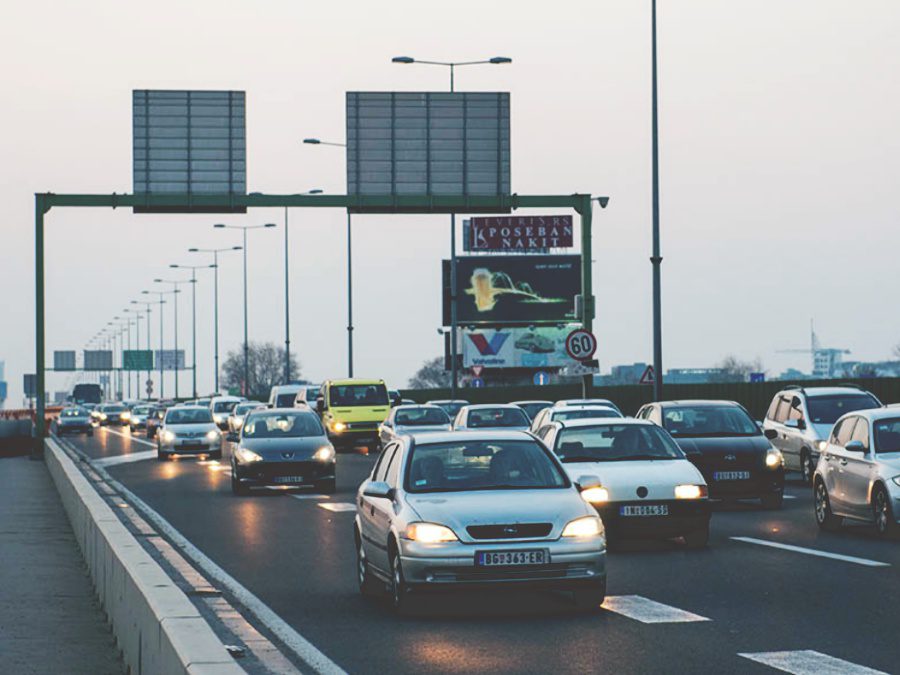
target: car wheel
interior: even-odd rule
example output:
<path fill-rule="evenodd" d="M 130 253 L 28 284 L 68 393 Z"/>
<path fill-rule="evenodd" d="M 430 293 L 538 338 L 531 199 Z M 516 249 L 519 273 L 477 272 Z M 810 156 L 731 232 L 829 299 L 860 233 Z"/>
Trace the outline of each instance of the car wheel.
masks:
<path fill-rule="evenodd" d="M 811 484 L 813 479 L 815 468 L 812 463 L 811 455 L 808 450 L 804 450 L 801 452 L 800 465 L 800 469 L 802 481 L 805 484 Z"/>
<path fill-rule="evenodd" d="M 815 506 L 815 515 L 817 523 L 820 529 L 827 531 L 836 531 L 840 526 L 842 522 L 842 517 L 834 515 L 830 507 L 830 502 L 824 482 L 820 479 L 817 480 L 814 492 Z"/>
<path fill-rule="evenodd" d="M 889 497 L 886 491 L 882 486 L 878 485 L 873 492 L 872 503 L 875 527 L 879 536 L 884 537 L 889 537 L 895 534 L 897 528 L 891 506 Z"/>
<path fill-rule="evenodd" d="M 221 449 L 219 450 L 210 452 L 208 456 L 209 459 L 221 460 L 222 458 L 222 451 Z"/>
<path fill-rule="evenodd" d="M 705 548 L 708 543 L 710 531 L 709 530 L 709 523 L 691 532 L 684 534 L 683 537 L 687 548 L 691 550 L 699 550 Z"/>
<path fill-rule="evenodd" d="M 402 569 L 399 553 L 396 549 L 391 552 L 390 564 L 391 572 L 390 597 L 392 606 L 395 612 L 402 615 L 408 611 L 410 603 L 410 590 L 404 579 Z"/>
<path fill-rule="evenodd" d="M 774 510 L 781 509 L 783 504 L 784 496 L 783 492 L 777 492 L 761 495 L 761 501 L 762 507 L 767 510 Z"/>
<path fill-rule="evenodd" d="M 231 484 L 232 494 L 239 496 L 245 496 L 249 494 L 249 488 L 242 484 L 236 476 L 234 468 L 232 468 Z"/>
<path fill-rule="evenodd" d="M 358 586 L 361 594 L 365 596 L 372 596 L 378 591 L 378 581 L 371 572 L 362 546 L 360 534 L 355 533 L 356 544 L 357 564 Z"/>
<path fill-rule="evenodd" d="M 606 596 L 606 582 L 605 578 L 603 582 L 592 587 L 573 591 L 573 601 L 576 608 L 580 610 L 587 611 L 597 610 L 604 601 Z"/>
<path fill-rule="evenodd" d="M 334 494 L 336 490 L 336 479 L 331 479 L 322 481 L 316 483 L 316 488 L 317 492 L 324 494 Z"/>
<path fill-rule="evenodd" d="M 163 450 L 159 449 L 157 451 L 157 457 L 158 461 L 168 461 L 170 458 L 170 454 L 162 451 Z"/>

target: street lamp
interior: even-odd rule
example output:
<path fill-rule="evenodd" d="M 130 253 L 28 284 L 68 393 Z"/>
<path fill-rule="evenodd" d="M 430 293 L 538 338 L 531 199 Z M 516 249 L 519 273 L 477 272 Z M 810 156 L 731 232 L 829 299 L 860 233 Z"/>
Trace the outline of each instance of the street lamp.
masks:
<path fill-rule="evenodd" d="M 242 386 L 242 394 L 247 397 L 249 389 L 249 354 L 248 331 L 248 291 L 247 268 L 247 231 L 255 229 L 273 228 L 277 226 L 273 223 L 268 223 L 260 225 L 228 225 L 221 223 L 216 223 L 213 228 L 222 229 L 237 229 L 242 230 L 243 238 L 243 289 L 244 321 L 244 343 L 243 347 L 244 357 L 244 380 Z"/>
<path fill-rule="evenodd" d="M 173 297 L 174 333 L 174 369 L 175 399 L 179 399 L 179 382 L 180 368 L 181 364 L 179 359 L 178 340 L 178 304 L 177 302 L 178 294 L 182 291 L 177 287 L 185 281 L 181 280 L 167 280 L 156 278 L 153 283 L 169 283 L 173 285 L 172 293 Z"/>
<path fill-rule="evenodd" d="M 458 345 L 457 296 L 456 292 L 457 276 L 456 241 L 456 222 L 455 213 L 451 213 L 451 262 L 450 266 L 451 339 L 451 398 L 456 400 L 458 381 Z M 455 92 L 455 68 L 459 66 L 512 64 L 512 58 L 497 56 L 482 60 L 459 62 L 452 62 L 420 60 L 407 56 L 397 56 L 392 59 L 392 63 L 403 64 L 418 64 L 440 66 L 449 68 L 450 78 L 450 92 Z"/>
<path fill-rule="evenodd" d="M 150 301 L 145 301 L 131 300 L 130 304 L 136 305 L 141 304 L 145 305 L 147 334 L 147 351 L 150 352 L 152 358 L 151 332 L 150 327 L 152 310 Z M 150 387 L 152 383 L 149 362 L 148 365 L 146 387 Z M 150 391 L 146 391 L 148 401 L 151 396 Z"/>
<path fill-rule="evenodd" d="M 662 401 L 663 392 L 661 314 L 661 266 L 662 260 L 660 243 L 659 202 L 658 112 L 657 83 L 657 41 L 656 0 L 651 0 L 651 86 L 652 90 L 651 103 L 652 167 L 652 250 L 651 262 L 653 271 L 653 360 L 654 368 L 653 391 L 655 401 Z"/>
<path fill-rule="evenodd" d="M 142 294 L 147 295 L 156 294 L 159 298 L 159 310 L 160 322 L 159 327 L 160 341 L 159 339 L 160 347 L 159 352 L 160 356 L 158 360 L 160 384 L 159 385 L 159 398 L 161 401 L 164 397 L 164 321 L 163 305 L 165 304 L 164 296 L 170 294 L 175 295 L 176 291 L 171 291 L 167 292 L 142 290 Z"/>
<path fill-rule="evenodd" d="M 215 265 L 201 265 L 197 266 L 170 264 L 168 267 L 176 269 L 191 269 L 192 303 L 192 380 L 193 398 L 198 398 L 197 385 L 197 378 L 196 363 L 197 359 L 196 348 L 196 286 L 197 282 L 196 275 L 196 270 L 213 268 Z"/>

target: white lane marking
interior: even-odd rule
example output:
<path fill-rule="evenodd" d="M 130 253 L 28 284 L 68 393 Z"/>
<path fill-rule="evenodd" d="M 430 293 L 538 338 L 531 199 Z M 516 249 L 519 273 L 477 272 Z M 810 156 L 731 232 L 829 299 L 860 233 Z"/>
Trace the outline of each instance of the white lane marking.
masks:
<path fill-rule="evenodd" d="M 879 671 L 811 650 L 751 653 L 739 653 L 738 655 L 748 659 L 794 675 L 888 675 L 882 671 Z"/>
<path fill-rule="evenodd" d="M 324 675 L 347 675 L 345 671 L 289 625 L 264 603 L 203 553 L 166 520 L 136 495 L 118 481 L 112 478 L 101 468 L 107 481 L 111 484 L 150 520 L 172 543 L 210 578 L 228 590 L 238 602 L 290 649 L 299 660 L 306 664 L 315 672 Z"/>
<path fill-rule="evenodd" d="M 794 500 L 792 499 L 797 499 L 797 497 L 793 495 L 788 495 L 786 494 L 782 496 L 785 499 L 789 499 Z"/>
<path fill-rule="evenodd" d="M 356 505 L 352 503 L 336 502 L 330 503 L 318 503 L 317 506 L 326 510 L 334 512 L 356 512 Z"/>
<path fill-rule="evenodd" d="M 636 595 L 626 595 L 622 596 L 608 596 L 600 607 L 646 624 L 694 622 L 709 621 L 710 619 Z"/>
<path fill-rule="evenodd" d="M 112 434 L 117 435 L 121 437 L 130 439 L 133 442 L 139 443 L 145 445 L 156 448 L 156 444 L 147 440 L 138 438 L 130 434 L 126 434 L 118 431 L 114 431 L 107 427 L 100 427 L 100 429 Z"/>
<path fill-rule="evenodd" d="M 290 496 L 296 499 L 301 500 L 326 500 L 332 498 L 328 495 L 318 494 L 292 494 Z"/>
<path fill-rule="evenodd" d="M 775 542 L 771 541 L 747 537 L 731 537 L 732 540 L 775 548 L 808 555 L 832 559 L 855 564 L 871 567 L 890 567 L 889 563 L 882 562 L 851 556 Z"/>
<path fill-rule="evenodd" d="M 104 467 L 117 465 L 152 459 L 156 458 L 157 453 L 156 450 L 149 450 L 147 451 L 133 452 L 129 454 L 101 458 L 92 460 L 94 466 L 104 466 Z"/>

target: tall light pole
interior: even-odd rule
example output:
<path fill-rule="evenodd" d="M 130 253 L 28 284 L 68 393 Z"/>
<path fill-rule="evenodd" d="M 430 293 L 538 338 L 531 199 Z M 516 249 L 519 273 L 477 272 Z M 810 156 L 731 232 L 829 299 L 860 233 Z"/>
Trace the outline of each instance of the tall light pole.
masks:
<path fill-rule="evenodd" d="M 147 350 L 150 350 L 150 303 L 143 303 L 147 306 L 145 311 L 137 309 L 127 309 L 124 311 L 133 313 L 136 319 L 136 349 L 141 352 L 140 321 L 146 319 L 147 333 Z M 145 398 L 141 394 L 140 371 L 135 370 L 135 376 L 137 388 L 137 398 Z M 130 304 L 137 305 L 137 301 L 131 299 Z M 149 364 L 148 366 L 147 376 L 149 381 Z M 146 396 L 149 398 L 149 394 Z"/>
<path fill-rule="evenodd" d="M 127 382 L 128 397 L 132 400 L 132 379 L 130 373 L 125 368 L 125 358 L 124 358 L 126 342 L 123 339 L 122 346 L 121 373 L 120 380 L 123 379 Z M 124 322 L 124 330 L 127 341 L 127 347 L 130 352 L 132 347 L 131 334 L 132 319 L 128 316 L 124 316 L 120 319 Z M 129 312 L 130 310 L 126 308 L 122 312 Z M 123 393 L 125 388 L 123 384 Z"/>
<path fill-rule="evenodd" d="M 455 399 L 457 395 L 458 379 L 458 352 L 457 289 L 456 228 L 456 222 L 455 213 L 451 213 L 451 253 L 450 276 L 451 328 L 451 398 Z M 499 65 L 513 63 L 511 58 L 498 56 L 483 60 L 459 62 L 451 62 L 420 60 L 407 56 L 399 56 L 392 59 L 392 63 L 403 64 L 418 64 L 440 66 L 449 68 L 450 82 L 450 93 L 455 92 L 455 68 L 459 66 L 486 65 Z"/>
<path fill-rule="evenodd" d="M 174 334 L 174 379 L 175 399 L 179 399 L 179 377 L 181 364 L 179 360 L 178 339 L 178 305 L 177 301 L 180 290 L 178 286 L 185 281 L 181 280 L 167 280 L 156 278 L 153 283 L 170 283 L 173 287 L 171 292 L 173 296 Z"/>
<path fill-rule="evenodd" d="M 354 373 L 353 362 L 353 336 L 352 287 L 352 239 L 351 212 L 347 208 L 347 328 L 348 350 L 348 377 L 352 378 Z M 346 148 L 346 143 L 323 141 L 317 138 L 305 138 L 302 143 L 306 144 L 331 146 Z"/>
<path fill-rule="evenodd" d="M 651 0 L 651 11 L 652 93 L 651 102 L 652 112 L 651 116 L 652 138 L 652 253 L 651 261 L 653 272 L 653 352 L 654 375 L 653 388 L 655 401 L 661 401 L 663 396 L 662 334 L 661 327 L 661 266 L 662 260 L 660 244 L 660 229 L 658 134 L 657 58 L 657 41 L 656 0 Z"/>
<path fill-rule="evenodd" d="M 152 303 L 149 301 L 145 301 L 131 300 L 130 303 L 135 305 L 142 304 L 145 306 L 146 316 L 147 338 L 147 349 L 150 353 L 152 358 L 151 327 L 150 325 L 151 321 Z M 150 366 L 148 363 L 147 377 L 147 381 L 145 384 L 149 385 L 151 381 L 151 375 Z M 150 393 L 147 393 L 148 401 L 150 398 Z"/>
<path fill-rule="evenodd" d="M 209 269 L 214 268 L 214 265 L 204 265 L 194 266 L 188 265 L 170 264 L 169 267 L 176 269 L 191 269 L 192 305 L 192 382 L 193 396 L 196 400 L 198 396 L 197 385 L 197 376 L 196 329 L 196 287 L 197 283 L 196 274 L 196 270 L 201 269 Z"/>
<path fill-rule="evenodd" d="M 166 291 L 153 291 L 143 290 L 142 294 L 147 295 L 156 294 L 159 299 L 159 333 L 160 337 L 159 344 L 160 344 L 158 364 L 160 382 L 159 387 L 159 398 L 161 401 L 164 397 L 164 317 L 163 306 L 165 303 L 164 297 L 169 294 L 175 295 L 174 291 L 164 292 Z"/>
<path fill-rule="evenodd" d="M 255 229 L 273 228 L 277 226 L 273 223 L 268 223 L 260 225 L 229 225 L 218 223 L 213 228 L 224 229 L 237 229 L 242 230 L 243 238 L 243 294 L 244 316 L 244 342 L 243 346 L 244 362 L 244 378 L 242 386 L 242 394 L 247 397 L 249 390 L 249 353 L 248 330 L 248 290 L 247 267 L 247 231 Z"/>
<path fill-rule="evenodd" d="M 219 269 L 218 254 L 223 252 L 243 250 L 241 246 L 234 246 L 223 248 L 189 248 L 188 251 L 195 253 L 200 252 L 213 254 L 213 264 L 210 266 L 214 268 L 214 391 L 219 394 L 219 311 L 218 288 Z"/>

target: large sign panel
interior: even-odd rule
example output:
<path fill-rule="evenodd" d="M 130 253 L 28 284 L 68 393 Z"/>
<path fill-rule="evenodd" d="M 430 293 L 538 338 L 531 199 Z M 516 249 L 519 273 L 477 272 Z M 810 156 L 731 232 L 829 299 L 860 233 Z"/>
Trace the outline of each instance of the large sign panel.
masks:
<path fill-rule="evenodd" d="M 459 325 L 490 324 L 558 324 L 576 321 L 575 296 L 581 293 L 580 255 L 530 256 L 467 256 L 457 258 L 457 319 Z M 443 260 L 444 297 L 443 314 L 443 325 L 450 325 L 450 261 Z"/>
<path fill-rule="evenodd" d="M 84 350 L 84 370 L 88 371 L 93 370 L 111 370 L 113 366 L 113 354 L 111 350 Z"/>
<path fill-rule="evenodd" d="M 553 216 L 510 216 L 476 217 L 471 218 L 465 231 L 466 237 L 464 244 L 465 250 L 471 252 L 531 252 L 557 248 L 571 248 L 573 244 L 573 218 L 567 215 Z"/>
<path fill-rule="evenodd" d="M 153 352 L 150 350 L 124 350 L 123 357 L 123 369 L 130 371 L 148 371 L 153 369 Z"/>
<path fill-rule="evenodd" d="M 59 371 L 74 371 L 76 367 L 76 351 L 54 351 L 54 370 Z"/>
<path fill-rule="evenodd" d="M 27 398 L 35 398 L 37 390 L 37 379 L 35 374 L 23 374 L 23 387 L 24 393 Z"/>
<path fill-rule="evenodd" d="M 246 194 L 246 158 L 245 93 L 241 91 L 198 91 L 134 90 L 133 95 L 133 186 L 135 195 L 185 195 L 185 203 L 172 207 L 158 208 L 149 206 L 135 207 L 135 212 L 245 212 L 245 208 L 232 206 L 229 202 L 230 196 Z M 221 205 L 214 207 L 197 207 L 190 202 L 192 195 L 214 195 L 223 197 Z"/>
<path fill-rule="evenodd" d="M 347 140 L 347 182 L 349 195 L 498 196 L 510 194 L 510 94 L 498 92 L 456 93 L 401 92 L 348 92 L 346 100 Z"/>
<path fill-rule="evenodd" d="M 185 370 L 185 350 L 176 350 L 155 350 L 155 356 L 156 368 L 164 370 Z"/>
<path fill-rule="evenodd" d="M 566 327 L 545 326 L 533 328 L 518 327 L 464 331 L 462 354 L 464 367 L 509 368 L 528 368 L 561 367 L 571 362 L 565 350 L 565 339 L 571 328 Z"/>

